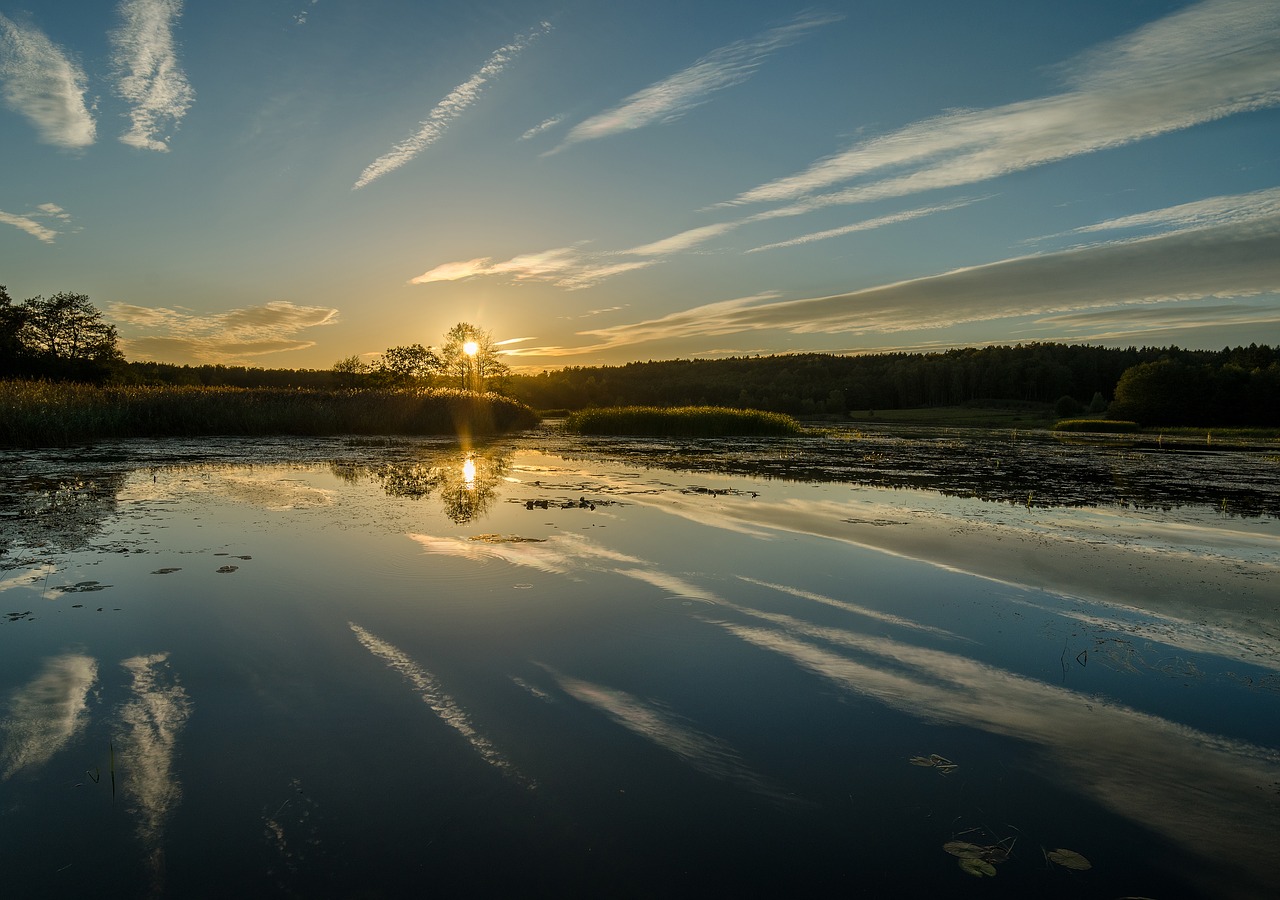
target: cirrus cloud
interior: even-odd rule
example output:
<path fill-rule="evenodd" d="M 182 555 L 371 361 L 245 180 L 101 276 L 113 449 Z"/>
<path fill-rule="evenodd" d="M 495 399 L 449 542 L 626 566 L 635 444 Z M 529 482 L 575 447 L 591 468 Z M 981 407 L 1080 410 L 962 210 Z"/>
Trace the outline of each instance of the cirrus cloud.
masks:
<path fill-rule="evenodd" d="M 272 301 L 260 306 L 239 308 L 223 313 L 199 315 L 183 308 L 146 307 L 122 303 L 108 304 L 107 311 L 112 318 L 126 327 L 121 342 L 130 354 L 144 358 L 219 363 L 235 362 L 274 353 L 307 349 L 315 345 L 315 341 L 298 338 L 297 333 L 307 328 L 336 324 L 339 312 L 334 308 L 302 306 L 285 301 Z"/>
<path fill-rule="evenodd" d="M 403 166 L 441 138 L 456 119 L 477 102 L 492 81 L 498 76 L 538 37 L 550 31 L 551 25 L 545 22 L 529 34 L 517 35 L 511 42 L 495 51 L 475 74 L 455 88 L 433 108 L 416 133 L 405 139 L 365 168 L 354 184 L 352 190 L 360 189 L 386 174 Z"/>
<path fill-rule="evenodd" d="M 0 73 L 6 105 L 29 120 L 44 143 L 70 149 L 82 148 L 93 144 L 96 137 L 96 125 L 85 103 L 86 78 L 84 70 L 61 48 L 32 25 L 17 24 L 0 13 Z"/>

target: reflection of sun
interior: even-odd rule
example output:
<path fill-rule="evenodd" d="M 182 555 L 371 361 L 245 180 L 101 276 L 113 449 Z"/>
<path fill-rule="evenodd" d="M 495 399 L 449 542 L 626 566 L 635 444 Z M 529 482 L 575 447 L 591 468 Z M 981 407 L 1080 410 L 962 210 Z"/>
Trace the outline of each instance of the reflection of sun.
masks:
<path fill-rule="evenodd" d="M 476 470 L 476 465 L 473 458 L 469 457 L 464 460 L 462 471 L 464 483 L 466 490 L 475 490 Z"/>

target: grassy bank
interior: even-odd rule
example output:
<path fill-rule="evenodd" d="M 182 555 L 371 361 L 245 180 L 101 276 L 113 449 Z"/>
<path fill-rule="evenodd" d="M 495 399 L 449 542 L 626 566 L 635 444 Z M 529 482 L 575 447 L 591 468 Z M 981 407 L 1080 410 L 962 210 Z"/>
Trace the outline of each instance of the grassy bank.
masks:
<path fill-rule="evenodd" d="M 334 391 L 213 387 L 98 387 L 79 384 L 9 381 L 0 383 L 0 446 L 50 446 L 107 438 L 230 435 L 420 434 L 489 434 L 536 425 L 537 415 L 523 403 L 493 394 L 480 395 L 456 390 L 404 391 Z"/>
<path fill-rule="evenodd" d="M 801 426 L 791 417 L 778 413 L 710 406 L 669 408 L 642 406 L 582 410 L 571 414 L 565 421 L 565 430 L 581 434 L 702 437 L 741 436 L 782 436 L 801 433 Z"/>

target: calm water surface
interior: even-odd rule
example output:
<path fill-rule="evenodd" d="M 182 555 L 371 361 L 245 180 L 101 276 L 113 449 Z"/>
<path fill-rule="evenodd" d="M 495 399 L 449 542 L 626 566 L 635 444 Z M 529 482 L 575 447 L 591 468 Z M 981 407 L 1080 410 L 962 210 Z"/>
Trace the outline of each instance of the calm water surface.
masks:
<path fill-rule="evenodd" d="M 393 897 L 425 895 L 697 896 L 1270 897 L 1280 882 L 1280 589 L 1241 612 L 1214 576 L 1261 579 L 1280 573 L 1280 465 L 1263 454 L 1189 453 L 885 433 L 757 442 L 586 442 L 543 432 L 467 450 L 452 442 L 236 441 L 131 444 L 5 454 L 0 480 L 0 849 L 6 897 Z M 1068 554 L 1104 544 L 1145 564 L 1202 565 L 1212 609 L 1191 618 L 1162 610 L 1156 579 L 1122 602 L 1053 578 L 1005 577 L 969 554 L 969 534 Z"/>

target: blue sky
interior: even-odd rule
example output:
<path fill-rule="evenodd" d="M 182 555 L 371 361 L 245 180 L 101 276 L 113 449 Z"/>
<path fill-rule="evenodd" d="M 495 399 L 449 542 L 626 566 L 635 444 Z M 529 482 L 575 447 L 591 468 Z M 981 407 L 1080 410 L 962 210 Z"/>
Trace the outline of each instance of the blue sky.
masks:
<path fill-rule="evenodd" d="M 0 279 L 17 299 L 63 291 L 85 292 L 117 325 L 129 359 L 326 368 L 338 359 L 409 343 L 435 344 L 462 319 L 490 329 L 518 369 L 797 351 L 861 352 L 1039 341 L 1206 347 L 1280 341 L 1280 4 L 1272 0 L 880 3 L 684 2 L 433 3 L 402 0 L 142 0 L 0 3 Z"/>

